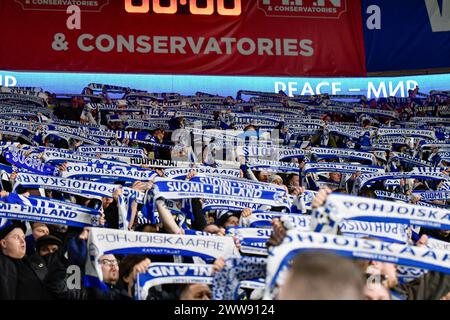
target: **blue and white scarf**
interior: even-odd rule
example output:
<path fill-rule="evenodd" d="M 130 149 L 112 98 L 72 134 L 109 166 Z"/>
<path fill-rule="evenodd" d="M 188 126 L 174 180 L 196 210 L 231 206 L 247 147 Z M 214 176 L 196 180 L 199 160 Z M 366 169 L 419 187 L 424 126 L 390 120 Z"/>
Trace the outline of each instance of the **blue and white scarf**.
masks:
<path fill-rule="evenodd" d="M 277 123 L 283 121 L 284 116 L 279 114 L 268 115 L 267 113 L 261 114 L 257 112 L 247 113 L 249 112 L 235 112 L 234 115 L 236 118 L 249 119 L 261 119 L 270 121 L 273 123 Z M 288 109 L 290 108 L 285 108 Z"/>
<path fill-rule="evenodd" d="M 248 201 L 237 201 L 225 199 L 203 199 L 203 211 L 218 210 L 242 210 L 246 208 L 249 208 L 253 210 L 258 210 L 265 206 L 263 205 Z"/>
<path fill-rule="evenodd" d="M 402 136 L 399 137 L 395 136 L 381 136 L 383 137 L 373 138 L 371 141 L 372 145 L 378 144 L 383 145 L 388 145 L 397 144 L 404 145 L 408 145 L 406 138 Z"/>
<path fill-rule="evenodd" d="M 59 172 L 58 168 L 52 165 L 44 163 L 33 157 L 26 156 L 22 150 L 15 149 L 4 150 L 3 154 L 7 161 L 18 168 L 23 169 L 29 172 L 53 176 L 58 176 Z"/>
<path fill-rule="evenodd" d="M 389 162 L 396 160 L 410 164 L 415 165 L 431 167 L 434 165 L 432 162 L 426 161 L 403 153 L 393 152 L 389 160 Z"/>
<path fill-rule="evenodd" d="M 3 175 L 5 173 L 9 175 L 10 174 L 14 171 L 12 167 L 10 166 L 5 165 L 0 163 L 0 175 Z M 2 178 L 1 180 L 3 180 Z"/>
<path fill-rule="evenodd" d="M 175 117 L 182 117 L 188 119 L 193 119 L 197 120 L 210 121 L 214 120 L 214 116 L 212 115 L 198 112 L 182 111 L 177 111 L 175 115 Z"/>
<path fill-rule="evenodd" d="M 384 173 L 383 167 L 375 166 L 368 166 L 352 164 L 342 163 L 315 163 L 307 162 L 302 170 L 306 173 L 315 172 L 313 173 L 320 172 L 332 172 L 349 173 L 351 174 L 356 172 L 367 173 Z"/>
<path fill-rule="evenodd" d="M 136 90 L 120 86 L 112 85 L 97 83 L 90 83 L 87 87 L 94 91 L 102 91 L 104 90 L 108 92 L 123 93 L 128 92 L 126 91 L 133 92 L 137 92 L 142 93 L 140 92 L 145 92 L 147 91 Z"/>
<path fill-rule="evenodd" d="M 353 108 L 353 109 L 356 113 L 369 114 L 376 116 L 387 117 L 385 116 L 390 117 L 396 119 L 398 119 L 399 115 L 396 111 L 385 110 L 377 109 L 366 108 L 358 107 Z"/>
<path fill-rule="evenodd" d="M 191 97 L 184 100 L 189 104 L 218 104 L 223 105 L 225 98 L 220 96 L 205 97 L 201 97 L 195 96 L 197 97 Z"/>
<path fill-rule="evenodd" d="M 450 152 L 438 152 L 438 156 L 441 160 L 448 161 L 446 162 L 450 161 Z"/>
<path fill-rule="evenodd" d="M 386 161 L 384 152 L 386 151 L 390 151 L 392 149 L 392 145 L 388 144 L 384 144 L 374 143 L 371 142 L 371 146 L 361 146 L 361 149 L 364 150 L 369 151 L 373 151 L 373 152 L 376 157 L 376 158 L 380 158 L 385 161 Z M 379 152 L 382 151 L 383 153 Z"/>
<path fill-rule="evenodd" d="M 400 180 L 398 179 L 388 179 L 384 181 L 383 182 L 384 186 L 387 188 L 393 188 L 400 187 Z"/>
<path fill-rule="evenodd" d="M 352 139 L 358 139 L 366 132 L 360 128 L 357 130 L 350 130 L 346 128 L 343 128 L 339 126 L 335 125 L 329 125 L 325 127 L 324 132 L 333 133 Z"/>
<path fill-rule="evenodd" d="M 355 114 L 354 110 L 353 110 L 346 106 L 340 107 L 341 106 L 322 105 L 324 104 L 317 106 L 307 106 L 307 107 L 305 111 L 309 113 L 315 113 L 320 112 L 320 114 L 326 113 L 329 112 L 334 112 L 344 114 Z"/>
<path fill-rule="evenodd" d="M 264 277 L 266 276 L 266 266 L 267 260 L 266 258 L 252 257 L 245 257 L 239 258 L 231 257 L 225 260 L 225 265 L 223 269 L 215 273 L 214 275 L 212 291 L 213 295 L 213 300 L 236 300 L 238 297 L 238 291 L 241 285 L 241 281 Z"/>
<path fill-rule="evenodd" d="M 424 173 L 422 174 L 433 173 L 439 173 L 443 171 L 446 171 L 450 169 L 450 167 L 414 167 L 411 172 Z"/>
<path fill-rule="evenodd" d="M 349 237 L 364 237 L 368 236 L 380 239 L 380 240 L 399 243 L 407 243 L 408 237 L 407 226 L 393 223 L 371 222 L 346 220 L 339 223 L 339 228 L 340 232 Z M 307 232 L 311 231 L 311 217 L 306 215 L 279 214 L 269 213 L 254 213 L 248 217 L 241 218 L 241 225 L 252 227 L 271 228 L 271 222 L 273 218 L 279 218 L 286 228 L 300 230 Z M 236 228 L 238 236 L 241 229 L 237 229 Z M 246 227 L 241 230 L 246 231 Z"/>
<path fill-rule="evenodd" d="M 371 237 L 379 239 L 383 241 L 406 244 L 409 238 L 408 230 L 408 226 L 394 223 L 371 222 L 357 221 L 347 220 L 339 223 L 339 230 L 344 236 L 351 237 L 361 238 L 362 237 Z"/>
<path fill-rule="evenodd" d="M 290 196 L 291 198 L 291 204 L 292 202 L 291 211 L 293 213 L 299 213 L 306 214 L 311 208 L 312 202 L 314 198 L 317 194 L 317 191 L 307 190 L 305 190 L 301 195 L 297 196 Z"/>
<path fill-rule="evenodd" d="M 332 194 L 328 196 L 324 207 L 316 209 L 313 213 L 312 226 L 312 230 L 319 232 L 331 232 L 336 233 L 337 224 L 346 219 L 371 222 L 381 222 L 396 223 L 448 230 L 450 229 L 450 211 L 443 209 L 433 208 L 403 203 L 360 197 L 351 196 L 339 194 Z"/>
<path fill-rule="evenodd" d="M 296 141 L 293 139 L 298 139 L 302 137 L 309 137 L 315 135 L 318 131 L 318 129 L 314 128 L 309 128 L 305 126 L 301 125 L 295 125 L 293 126 L 289 126 L 289 134 L 291 135 L 289 141 L 290 141 L 290 145 Z"/>
<path fill-rule="evenodd" d="M 413 117 L 409 120 L 416 123 L 420 122 L 421 123 L 450 123 L 450 118 L 436 117 Z"/>
<path fill-rule="evenodd" d="M 323 127 L 325 124 L 324 120 L 316 119 L 301 118 L 301 119 L 293 117 L 288 117 L 286 120 L 286 124 L 291 127 L 292 126 L 297 124 L 302 125 L 314 125 L 319 127 Z"/>
<path fill-rule="evenodd" d="M 45 133 L 47 130 L 56 131 L 72 135 L 79 135 L 84 137 L 87 138 L 94 133 L 97 133 L 101 131 L 97 128 L 81 126 L 77 126 L 75 127 L 71 126 L 59 125 L 51 123 L 47 123 L 49 124 L 39 126 L 39 127 L 35 128 L 41 130 Z"/>
<path fill-rule="evenodd" d="M 35 131 L 38 127 L 43 125 L 35 122 L 11 119 L 5 120 L 7 119 L 0 119 L 0 124 L 11 128 L 18 128 L 27 129 L 31 131 Z M 0 110 L 2 110 L 2 108 L 0 105 Z"/>
<path fill-rule="evenodd" d="M 0 114 L 3 118 L 7 119 L 14 118 L 20 118 L 33 119 L 37 118 L 37 122 L 41 120 L 39 118 L 44 116 L 40 116 L 35 112 L 17 109 L 5 109 L 4 107 L 0 109 Z"/>
<path fill-rule="evenodd" d="M 164 172 L 165 177 L 170 178 L 184 179 L 191 171 L 195 171 L 199 174 L 205 174 L 215 176 L 233 177 L 240 178 L 240 169 L 215 168 L 206 166 L 198 166 L 194 168 L 173 168 L 165 169 Z"/>
<path fill-rule="evenodd" d="M 285 192 L 285 189 L 283 187 L 273 184 L 251 180 L 244 179 L 240 178 L 228 177 L 229 178 L 221 177 L 212 177 L 199 174 L 195 176 L 189 181 L 195 182 L 199 182 L 207 184 L 220 185 L 227 185 L 225 186 L 244 188 L 262 190 L 274 191 Z"/>
<path fill-rule="evenodd" d="M 210 140 L 214 138 L 217 141 L 224 141 L 228 143 L 236 144 L 244 142 L 243 140 L 236 136 L 243 133 L 242 131 L 237 131 L 209 130 L 205 130 L 197 128 L 192 127 L 188 127 L 183 129 L 188 131 L 194 135 L 194 140 L 202 140 L 200 141 Z"/>
<path fill-rule="evenodd" d="M 256 96 L 261 97 L 267 97 L 279 99 L 282 97 L 281 95 L 276 93 L 259 91 L 243 90 L 239 90 L 237 93 L 237 99 L 242 99 L 242 95 Z"/>
<path fill-rule="evenodd" d="M 30 102 L 34 103 L 43 108 L 45 107 L 45 104 L 44 99 L 34 96 L 22 94 L 9 93 L 1 92 L 0 95 L 0 101 L 7 100 L 13 100 L 23 102 L 24 105 L 26 105 Z"/>
<path fill-rule="evenodd" d="M 141 144 L 145 144 L 151 146 L 159 148 L 168 149 L 173 149 L 173 147 L 172 145 L 164 144 L 152 141 L 153 140 L 154 140 L 152 136 L 147 136 L 146 140 L 134 140 L 134 142 L 137 142 Z"/>
<path fill-rule="evenodd" d="M 46 130 L 43 134 L 42 139 L 44 140 L 47 136 L 51 135 L 55 136 L 59 138 L 62 138 L 69 142 L 71 138 L 72 139 L 82 141 L 89 144 L 100 145 L 105 145 L 106 141 L 102 139 L 97 138 L 85 133 L 79 132 L 77 134 L 69 132 L 62 132 L 60 128 L 57 130 Z"/>
<path fill-rule="evenodd" d="M 104 140 L 108 140 L 112 139 L 116 140 L 119 139 L 128 139 L 134 141 L 144 140 L 148 140 L 151 135 L 146 132 L 127 131 L 115 130 L 92 130 L 88 133 L 94 137 L 100 138 Z M 136 156 L 136 151 L 130 150 L 116 150 L 122 152 L 127 156 Z M 134 149 L 135 148 L 126 147 L 130 149 Z M 113 151 L 115 150 L 110 150 Z"/>
<path fill-rule="evenodd" d="M 282 173 L 300 173 L 300 167 L 298 163 L 273 161 L 261 159 L 249 159 L 246 164 L 250 169 L 255 170 L 263 170 L 271 172 Z"/>
<path fill-rule="evenodd" d="M 0 218 L 31 221 L 36 222 L 65 225 L 78 227 L 93 226 L 98 226 L 100 213 L 99 211 L 93 210 L 88 208 L 81 210 L 76 206 L 72 207 L 67 204 L 63 204 L 58 205 L 55 201 L 51 202 L 47 202 L 43 199 L 30 199 L 32 203 L 34 202 L 41 205 L 35 205 L 15 204 L 0 202 Z"/>
<path fill-rule="evenodd" d="M 349 149 L 329 148 L 311 148 L 311 153 L 320 158 L 326 159 L 333 158 L 355 159 L 360 160 L 367 160 L 373 163 L 375 162 L 375 157 L 372 153 L 366 152 L 357 151 Z"/>
<path fill-rule="evenodd" d="M 87 130 L 96 130 L 100 129 L 101 126 L 100 125 L 88 124 L 82 124 L 78 121 L 71 120 L 53 119 L 48 122 L 48 123 L 54 125 L 67 126 L 76 127 L 80 129 Z"/>
<path fill-rule="evenodd" d="M 281 245 L 270 248 L 267 263 L 267 272 L 265 298 L 268 299 L 273 298 L 276 285 L 280 285 L 284 277 L 288 264 L 297 253 L 307 250 L 322 250 L 331 251 L 344 256 L 352 258 L 374 260 L 427 269 L 446 273 L 450 273 L 450 254 L 445 251 L 399 244 L 376 241 L 319 233 L 312 233 L 300 232 L 296 230 L 290 230 Z"/>
<path fill-rule="evenodd" d="M 212 199 L 219 199 L 239 201 L 248 201 L 249 198 L 255 203 L 273 206 L 290 206 L 287 198 L 286 191 L 278 186 L 265 183 L 261 183 L 245 180 L 195 176 L 189 182 L 170 179 L 157 179 L 155 183 L 155 193 L 156 197 L 160 196 L 166 199 L 197 198 Z"/>
<path fill-rule="evenodd" d="M 237 126 L 241 125 L 245 128 L 246 125 L 251 124 L 257 126 L 262 126 L 266 128 L 274 128 L 278 126 L 279 124 L 280 123 L 274 120 L 262 119 L 260 119 L 252 117 L 240 116 L 242 117 L 238 117 L 234 118 L 234 120 L 237 125 Z"/>
<path fill-rule="evenodd" d="M 13 188 L 14 190 L 19 186 L 26 188 L 41 188 L 76 194 L 85 197 L 92 197 L 96 198 L 107 197 L 111 197 L 115 189 L 119 187 L 118 185 L 105 184 L 96 182 L 86 181 L 41 175 L 24 173 L 19 173 L 16 178 Z"/>
<path fill-rule="evenodd" d="M 427 246 L 428 248 L 441 250 L 445 251 L 450 252 L 450 243 L 430 237 L 428 237 Z"/>
<path fill-rule="evenodd" d="M 266 115 L 268 114 L 273 115 L 277 114 L 288 115 L 292 114 L 293 115 L 302 115 L 304 114 L 302 110 L 286 107 L 278 106 L 274 108 L 273 106 L 261 105 L 258 105 L 254 106 L 253 111 L 257 113 L 262 113 Z"/>
<path fill-rule="evenodd" d="M 450 191 L 414 191 L 413 194 L 416 195 L 420 196 L 423 201 L 443 200 L 450 200 Z"/>
<path fill-rule="evenodd" d="M 80 180 L 46 176 L 34 174 L 22 173 L 18 173 L 13 187 L 14 191 L 18 186 L 22 186 L 26 188 L 41 188 L 74 194 L 89 198 L 96 198 L 107 197 L 111 198 L 114 191 L 118 188 L 123 188 L 123 195 L 127 197 L 130 196 L 139 203 L 143 203 L 144 199 L 144 194 L 128 187 L 123 187 L 119 185 L 102 183 L 89 181 L 82 181 Z"/>
<path fill-rule="evenodd" d="M 3 120 L 3 121 L 0 125 L 0 132 L 4 134 L 16 136 L 25 136 L 30 139 L 31 131 L 34 129 L 29 125 L 18 126 L 10 122 L 13 122 L 13 120 L 9 121 L 10 120 Z"/>
<path fill-rule="evenodd" d="M 448 142 L 440 140 L 435 140 L 431 141 L 421 140 L 419 144 L 420 147 L 418 148 L 422 149 L 435 147 L 440 148 L 446 148 L 450 147 L 450 142 Z"/>
<path fill-rule="evenodd" d="M 234 227 L 227 229 L 227 234 L 235 236 L 239 239 L 240 243 L 240 252 L 243 254 L 251 254 L 258 255 L 267 256 L 267 248 L 266 243 L 269 239 L 272 233 L 272 229 L 262 228 L 250 228 Z"/>
<path fill-rule="evenodd" d="M 400 284 L 405 284 L 410 282 L 422 276 L 428 272 L 428 270 L 420 268 L 403 266 L 397 266 L 397 267 L 396 271 L 398 280 Z"/>
<path fill-rule="evenodd" d="M 124 161 L 116 159 L 108 159 L 106 160 L 102 158 L 92 157 L 76 154 L 78 153 L 72 153 L 53 151 L 42 151 L 42 157 L 45 162 L 57 164 L 67 163 L 69 164 L 82 163 L 101 166 L 106 165 L 112 166 L 115 165 L 127 165 L 127 161 Z"/>
<path fill-rule="evenodd" d="M 109 184 L 89 181 L 84 181 L 64 178 L 39 175 L 35 174 L 19 173 L 16 178 L 13 188 L 14 191 L 18 186 L 22 186 L 26 188 L 46 189 L 59 191 L 77 195 L 88 198 L 101 199 L 103 197 L 111 198 L 115 190 L 119 188 L 123 188 L 123 193 L 118 198 L 119 223 L 119 227 L 123 229 L 127 229 L 130 222 L 133 201 L 140 203 L 144 203 L 144 194 L 133 189 L 113 184 Z"/>
<path fill-rule="evenodd" d="M 77 152 L 83 154 L 81 153 L 94 154 L 110 154 L 118 156 L 135 157 L 142 158 L 146 156 L 143 148 L 126 147 L 106 146 L 81 146 L 77 148 Z"/>
<path fill-rule="evenodd" d="M 188 168 L 192 166 L 193 164 L 189 162 L 175 161 L 159 159 L 136 158 L 130 158 L 128 162 L 127 160 L 128 165 L 137 166 L 141 166 L 145 165 L 145 166 L 157 168 L 174 168 L 179 167 Z"/>
<path fill-rule="evenodd" d="M 150 121 L 134 120 L 128 120 L 124 123 L 125 125 L 125 129 L 134 129 L 147 130 L 151 130 L 160 129 L 169 130 L 170 126 L 169 128 L 168 120 L 154 120 Z M 112 122 L 111 118 L 109 121 Z"/>
<path fill-rule="evenodd" d="M 311 221 L 310 216 L 306 215 L 294 214 L 289 214 L 270 212 L 253 212 L 250 216 L 246 217 L 241 217 L 240 222 L 240 226 L 244 227 L 255 228 L 272 228 L 272 219 L 277 218 L 281 221 L 289 228 L 294 228 L 301 229 L 305 231 L 311 231 Z"/>
<path fill-rule="evenodd" d="M 89 257 L 86 264 L 87 285 L 98 285 L 103 280 L 103 276 L 99 262 L 99 258 L 105 254 L 143 254 L 168 255 L 197 256 L 203 258 L 213 258 L 239 256 L 237 249 L 231 237 L 218 237 L 164 234 L 123 231 L 110 229 L 92 228 L 90 232 L 88 241 Z"/>
<path fill-rule="evenodd" d="M 153 287 L 168 284 L 204 284 L 211 285 L 213 282 L 213 275 L 212 277 L 213 270 L 212 265 L 204 264 L 171 263 L 170 263 L 152 263 L 149 267 L 146 273 L 138 273 L 135 288 L 135 296 L 136 300 L 146 300 L 147 298 L 149 289 Z"/>
<path fill-rule="evenodd" d="M 110 112 L 141 112 L 144 108 L 139 106 L 134 106 L 130 104 L 126 104 L 115 102 L 109 104 L 101 103 L 90 103 L 85 105 L 85 108 L 88 108 L 92 110 L 96 110 Z"/>
<path fill-rule="evenodd" d="M 28 142 L 32 144 L 33 144 L 33 133 L 27 128 L 22 128 L 4 124 L 3 124 L 1 125 L 0 126 L 0 133 L 5 135 L 9 135 L 22 138 Z"/>
<path fill-rule="evenodd" d="M 132 181 L 149 181 L 154 179 L 157 175 L 155 171 L 139 169 L 140 168 L 115 165 L 111 166 L 105 166 L 101 167 L 87 164 L 75 163 L 66 166 L 66 170 L 61 172 L 61 177 L 68 178 L 82 178 L 90 180 L 100 180 L 105 182 L 121 180 Z"/>
<path fill-rule="evenodd" d="M 389 199 L 397 200 L 405 202 L 410 202 L 411 198 L 407 196 L 402 194 L 392 192 L 377 190 L 374 191 L 377 196 L 382 198 Z"/>
<path fill-rule="evenodd" d="M 260 159 L 260 158 L 274 160 L 278 160 L 279 158 L 279 149 L 275 147 L 271 147 L 256 145 L 251 145 L 249 146 L 240 147 L 236 150 L 245 157 L 245 159 L 255 158 Z"/>
<path fill-rule="evenodd" d="M 410 179 L 437 180 L 450 180 L 449 176 L 438 172 L 433 172 L 425 173 L 415 172 L 392 172 L 383 174 L 383 173 L 366 174 L 362 174 L 355 180 L 355 184 L 352 193 L 355 194 L 363 187 L 368 184 L 375 181 L 393 179 L 397 180 L 402 179 Z"/>
<path fill-rule="evenodd" d="M 397 136 L 418 137 L 432 139 L 436 139 L 435 131 L 429 130 L 408 129 L 398 128 L 392 128 L 394 129 L 386 128 L 380 128 L 377 133 L 377 135 L 381 137 L 390 136 Z"/>
<path fill-rule="evenodd" d="M 278 151 L 278 159 L 274 159 L 277 160 L 287 160 L 293 158 L 309 158 L 312 151 L 308 150 L 304 150 L 295 148 L 279 148 Z"/>
<path fill-rule="evenodd" d="M 44 100 L 48 98 L 48 94 L 44 93 L 42 88 L 34 87 L 0 87 L 0 91 L 2 92 L 9 93 L 13 93 L 17 94 L 26 95 L 43 98 Z"/>

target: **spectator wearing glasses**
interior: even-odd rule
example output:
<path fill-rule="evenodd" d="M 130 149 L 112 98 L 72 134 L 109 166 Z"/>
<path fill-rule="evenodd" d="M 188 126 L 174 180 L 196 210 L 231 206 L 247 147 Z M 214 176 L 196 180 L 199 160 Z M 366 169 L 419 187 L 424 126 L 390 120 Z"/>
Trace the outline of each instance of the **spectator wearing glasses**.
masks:
<path fill-rule="evenodd" d="M 99 258 L 99 263 L 100 263 L 103 276 L 103 282 L 109 286 L 110 288 L 114 288 L 119 278 L 119 263 L 115 256 L 111 254 L 107 254 L 109 255 L 104 255 Z"/>
<path fill-rule="evenodd" d="M 124 258 L 124 263 L 120 262 L 114 254 L 106 254 L 99 257 L 98 262 L 101 268 L 103 278 L 103 282 L 96 285 L 86 286 L 79 288 L 69 288 L 66 281 L 66 271 L 69 265 L 78 265 L 84 274 L 84 257 L 87 253 L 87 241 L 90 229 L 86 227 L 79 236 L 69 241 L 68 255 L 70 259 L 61 258 L 58 264 L 55 264 L 51 271 L 51 288 L 52 292 L 56 298 L 64 300 L 130 300 L 134 291 L 133 287 L 136 279 L 137 273 L 141 273 L 146 271 L 150 263 L 150 259 L 141 258 L 131 259 L 132 255 Z"/>

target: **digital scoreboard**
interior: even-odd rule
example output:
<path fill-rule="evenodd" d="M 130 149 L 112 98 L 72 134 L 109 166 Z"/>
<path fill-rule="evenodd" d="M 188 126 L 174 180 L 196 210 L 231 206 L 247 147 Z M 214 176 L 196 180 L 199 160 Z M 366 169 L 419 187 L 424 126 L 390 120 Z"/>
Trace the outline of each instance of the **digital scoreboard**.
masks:
<path fill-rule="evenodd" d="M 129 13 L 143 13 L 166 14 L 176 14 L 181 12 L 183 13 L 195 15 L 211 15 L 216 14 L 224 16 L 240 16 L 242 12 L 241 0 L 125 0 L 125 10 Z"/>

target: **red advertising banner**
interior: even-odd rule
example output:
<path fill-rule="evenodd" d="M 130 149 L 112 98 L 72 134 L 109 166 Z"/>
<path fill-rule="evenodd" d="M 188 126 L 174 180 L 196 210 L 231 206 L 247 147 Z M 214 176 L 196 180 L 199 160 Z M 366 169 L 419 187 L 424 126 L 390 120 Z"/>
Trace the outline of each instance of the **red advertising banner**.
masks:
<path fill-rule="evenodd" d="M 74 0 L 1 0 L 0 5 L 0 27 L 2 31 L 2 39 L 0 47 L 0 69 L 20 71 L 67 71 L 92 72 L 227 75 L 289 76 L 364 76 L 366 71 L 360 1 L 347 0 Z"/>

